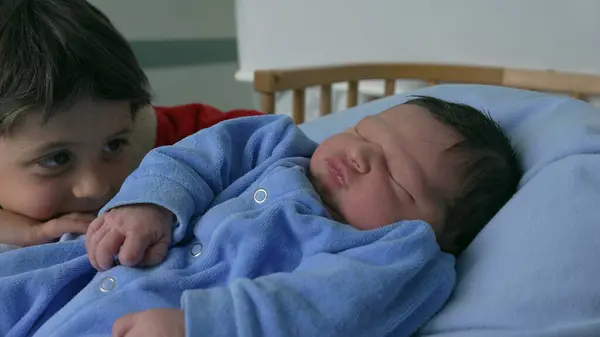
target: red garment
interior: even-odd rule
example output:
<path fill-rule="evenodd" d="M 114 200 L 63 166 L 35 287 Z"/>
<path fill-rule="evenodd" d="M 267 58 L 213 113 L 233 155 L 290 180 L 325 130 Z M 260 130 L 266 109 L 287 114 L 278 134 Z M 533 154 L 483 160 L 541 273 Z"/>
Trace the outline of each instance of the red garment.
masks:
<path fill-rule="evenodd" d="M 209 105 L 203 104 L 188 104 L 184 105 L 171 107 L 154 107 L 157 115 L 157 130 L 156 147 L 167 145 L 171 145 L 188 136 L 200 130 L 214 125 L 222 121 L 235 118 L 248 116 L 263 115 L 260 111 L 239 109 L 223 112 Z"/>

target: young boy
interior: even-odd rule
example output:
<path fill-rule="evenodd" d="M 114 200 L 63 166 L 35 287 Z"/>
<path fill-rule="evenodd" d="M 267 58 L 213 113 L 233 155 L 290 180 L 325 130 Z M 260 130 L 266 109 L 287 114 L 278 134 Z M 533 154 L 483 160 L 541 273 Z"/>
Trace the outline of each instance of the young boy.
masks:
<path fill-rule="evenodd" d="M 0 2 L 0 207 L 0 243 L 24 246 L 53 241 L 66 232 L 84 233 L 100 208 L 114 195 L 127 175 L 136 167 L 143 156 L 155 146 L 169 145 L 197 131 L 226 119 L 260 114 L 254 111 L 240 110 L 223 113 L 210 106 L 197 104 L 171 108 L 155 108 L 151 106 L 147 78 L 137 62 L 129 45 L 102 13 L 83 0 L 12 0 Z"/>
<path fill-rule="evenodd" d="M 410 336 L 444 305 L 454 285 L 454 259 L 447 251 L 458 255 L 514 192 L 521 173 L 509 141 L 496 124 L 471 107 L 423 97 L 365 119 L 351 129 L 331 137 L 318 146 L 307 138 L 287 117 L 273 116 L 250 117 L 227 121 L 193 135 L 175 145 L 152 150 L 91 225 L 86 236 L 87 255 L 80 240 L 33 247 L 0 255 L 5 277 L 0 277 L 0 312 L 11 313 L 0 319 L 0 334 L 46 336 L 78 336 L 109 335 L 112 326 L 114 336 Z M 100 271 L 94 274 L 88 260 Z"/>

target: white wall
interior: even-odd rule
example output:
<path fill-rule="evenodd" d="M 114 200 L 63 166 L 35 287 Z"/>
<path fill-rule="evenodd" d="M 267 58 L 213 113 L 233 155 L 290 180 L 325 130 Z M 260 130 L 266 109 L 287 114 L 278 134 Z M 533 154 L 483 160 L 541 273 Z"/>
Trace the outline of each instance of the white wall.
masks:
<path fill-rule="evenodd" d="M 240 68 L 236 75 L 237 80 L 251 82 L 255 69 L 283 68 L 359 62 L 424 62 L 557 70 L 600 74 L 600 0 L 370 0 L 312 0 L 292 1 L 270 0 L 236 0 L 236 11 Z M 379 81 L 362 81 L 360 89 L 363 101 L 374 95 L 383 95 L 383 83 Z M 318 94 L 315 90 L 307 92 L 308 117 L 313 119 L 318 113 Z M 291 95 L 285 94 L 278 99 L 276 111 L 286 113 L 291 110 Z M 411 90 L 425 85 L 416 81 L 399 81 L 398 91 Z M 343 86 L 334 99 L 334 110 L 346 108 Z"/>
<path fill-rule="evenodd" d="M 156 0 L 87 0 L 110 17 L 113 23 L 128 39 L 135 40 L 173 39 L 194 38 L 235 37 L 234 0 L 178 0 L 174 1 Z"/>
<path fill-rule="evenodd" d="M 231 41 L 235 47 L 236 32 L 234 14 L 234 0 L 177 0 L 173 1 L 159 0 L 88 0 L 104 12 L 124 36 L 134 44 L 139 41 L 145 41 L 147 45 L 156 42 L 163 42 L 156 45 L 166 46 L 165 42 L 187 41 L 199 45 L 209 40 Z M 145 68 L 156 96 L 155 105 L 172 105 L 193 102 L 200 102 L 212 104 L 222 109 L 230 109 L 239 107 L 246 108 L 252 106 L 252 90 L 249 84 L 236 82 L 233 77 L 237 67 L 234 55 L 233 60 L 229 59 L 223 62 L 199 62 L 195 64 L 170 64 Z"/>
<path fill-rule="evenodd" d="M 596 0 L 380 0 L 314 0 L 292 1 L 270 0 L 236 0 L 237 8 L 240 66 L 241 72 L 247 73 L 259 68 L 285 67 L 371 61 L 401 61 L 437 62 L 515 67 L 537 69 L 551 69 L 600 74 L 600 1 Z"/>

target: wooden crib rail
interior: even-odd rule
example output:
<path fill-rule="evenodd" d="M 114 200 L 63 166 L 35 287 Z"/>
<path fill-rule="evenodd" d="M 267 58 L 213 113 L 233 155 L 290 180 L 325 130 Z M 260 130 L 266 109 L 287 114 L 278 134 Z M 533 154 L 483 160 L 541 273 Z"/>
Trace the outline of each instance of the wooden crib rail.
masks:
<path fill-rule="evenodd" d="M 384 96 L 394 95 L 396 80 L 405 79 L 425 80 L 429 85 L 444 83 L 487 84 L 513 87 L 541 91 L 564 93 L 579 99 L 589 96 L 600 95 L 600 75 L 592 75 L 551 71 L 472 66 L 434 64 L 384 63 L 380 64 L 357 64 L 291 69 L 257 70 L 254 75 L 254 88 L 261 96 L 261 111 L 268 113 L 275 113 L 275 94 L 279 92 L 293 90 L 293 118 L 297 124 L 305 121 L 305 90 L 309 87 L 319 86 L 321 93 L 321 116 L 330 113 L 332 108 L 332 84 L 343 82 L 348 84 L 347 107 L 353 107 L 358 103 L 359 82 L 363 80 L 384 80 Z"/>

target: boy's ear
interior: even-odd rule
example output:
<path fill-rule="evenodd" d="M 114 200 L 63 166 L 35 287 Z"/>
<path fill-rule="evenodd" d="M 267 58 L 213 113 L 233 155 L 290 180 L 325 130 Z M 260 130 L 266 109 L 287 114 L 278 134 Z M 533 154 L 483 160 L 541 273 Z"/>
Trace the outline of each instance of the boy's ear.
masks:
<path fill-rule="evenodd" d="M 134 122 L 134 128 L 131 141 L 133 153 L 133 161 L 135 166 L 137 167 L 145 155 L 155 146 L 158 123 L 156 113 L 154 109 L 150 104 L 138 110 Z"/>

